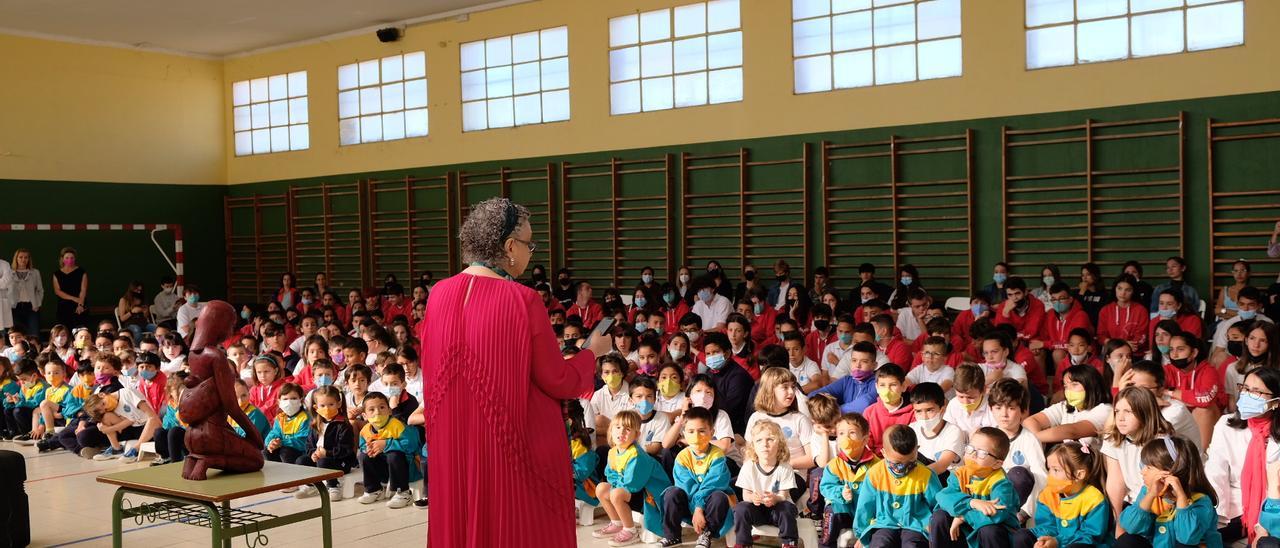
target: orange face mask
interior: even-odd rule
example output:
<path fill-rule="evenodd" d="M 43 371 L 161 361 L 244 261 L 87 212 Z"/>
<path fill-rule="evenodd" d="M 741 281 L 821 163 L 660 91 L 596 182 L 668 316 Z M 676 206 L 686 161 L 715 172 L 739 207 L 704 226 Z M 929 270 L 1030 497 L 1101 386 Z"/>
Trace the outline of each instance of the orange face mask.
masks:
<path fill-rule="evenodd" d="M 321 408 L 317 408 L 317 413 L 327 421 L 333 420 L 338 414 L 338 409 L 335 407 L 325 407 Z"/>

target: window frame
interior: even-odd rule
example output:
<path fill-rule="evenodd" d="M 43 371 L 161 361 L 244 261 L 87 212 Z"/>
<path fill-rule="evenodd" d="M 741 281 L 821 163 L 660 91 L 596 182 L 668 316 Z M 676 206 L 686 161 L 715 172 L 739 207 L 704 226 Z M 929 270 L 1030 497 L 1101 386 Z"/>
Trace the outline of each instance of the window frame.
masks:
<path fill-rule="evenodd" d="M 364 144 L 398 141 L 430 137 L 430 79 L 428 73 L 428 62 L 425 50 L 403 51 L 393 54 L 355 61 L 337 66 L 337 115 L 339 148 Z M 399 84 L 401 88 L 400 109 L 386 111 L 383 89 L 388 86 Z M 388 140 L 385 122 L 386 115 L 400 114 L 404 126 L 402 135 Z M 379 107 L 376 112 L 362 113 L 361 96 L 364 90 L 377 90 L 379 97 Z M 364 135 L 363 118 L 374 116 L 380 117 L 380 137 L 375 140 L 365 140 Z M 421 134 L 409 135 L 408 113 L 422 111 L 426 118 L 425 132 Z M 424 95 L 421 106 L 408 108 L 408 83 L 422 81 Z M 422 75 L 410 78 L 406 77 L 404 58 L 416 54 L 422 54 Z M 360 66 L 373 61 L 377 65 L 378 75 L 375 83 L 365 84 L 361 83 Z M 385 61 L 396 57 L 400 58 L 400 78 L 396 80 L 384 80 Z M 342 95 L 354 92 L 356 96 L 355 114 L 344 117 L 342 110 Z M 356 140 L 352 142 L 343 142 L 343 123 L 351 120 L 356 120 Z M 355 86 L 344 88 L 342 72 L 348 67 L 352 67 L 355 72 Z"/>

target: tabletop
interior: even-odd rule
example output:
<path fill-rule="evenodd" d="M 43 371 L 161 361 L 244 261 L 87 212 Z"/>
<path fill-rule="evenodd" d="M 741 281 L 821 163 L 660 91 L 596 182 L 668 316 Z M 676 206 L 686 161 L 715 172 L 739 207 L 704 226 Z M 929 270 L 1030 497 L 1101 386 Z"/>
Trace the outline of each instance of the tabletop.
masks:
<path fill-rule="evenodd" d="M 98 482 L 154 493 L 213 503 L 219 503 L 250 496 L 340 478 L 344 475 L 343 471 L 266 461 L 262 470 L 250 473 L 231 473 L 210 469 L 206 481 L 185 480 L 182 475 L 183 462 L 161 466 L 149 467 L 102 475 L 96 478 Z"/>

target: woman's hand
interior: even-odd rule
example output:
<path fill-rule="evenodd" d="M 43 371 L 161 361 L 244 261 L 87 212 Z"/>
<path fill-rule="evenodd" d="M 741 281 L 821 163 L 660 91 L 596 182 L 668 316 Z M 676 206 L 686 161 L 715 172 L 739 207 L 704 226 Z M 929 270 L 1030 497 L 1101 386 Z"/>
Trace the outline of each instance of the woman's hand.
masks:
<path fill-rule="evenodd" d="M 612 337 L 606 336 L 593 336 L 590 341 L 589 350 L 597 357 L 607 354 L 612 350 Z"/>

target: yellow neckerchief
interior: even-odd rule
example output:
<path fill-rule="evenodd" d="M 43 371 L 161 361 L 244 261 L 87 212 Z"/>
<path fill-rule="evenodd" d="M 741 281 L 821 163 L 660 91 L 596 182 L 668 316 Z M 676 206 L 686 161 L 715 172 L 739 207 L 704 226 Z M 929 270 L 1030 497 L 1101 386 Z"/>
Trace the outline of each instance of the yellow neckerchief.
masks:
<path fill-rule="evenodd" d="M 392 417 L 388 421 L 382 428 L 376 428 L 372 423 L 366 424 L 361 433 L 361 437 L 365 439 L 366 443 L 379 439 L 384 440 L 399 439 L 407 427 L 398 419 Z"/>
<path fill-rule="evenodd" d="M 857 460 L 846 460 L 843 452 L 839 452 L 837 456 L 829 462 L 828 468 L 836 477 L 847 485 L 859 483 L 865 478 L 867 470 L 879 460 L 872 452 L 864 448 L 862 453 Z"/>
<path fill-rule="evenodd" d="M 7 386 L 12 383 L 13 383 L 12 379 L 8 378 L 2 378 L 4 379 L 0 379 L 0 388 L 3 388 Z"/>
<path fill-rule="evenodd" d="M 700 480 L 706 474 L 713 463 L 718 460 L 724 458 L 724 453 L 718 446 L 708 443 L 708 448 L 705 454 L 701 456 L 697 455 L 693 446 L 689 446 L 678 455 L 677 462 L 693 473 Z"/>
<path fill-rule="evenodd" d="M 83 401 L 87 399 L 93 392 L 93 386 L 84 384 L 76 386 L 71 392 L 71 395 Z"/>
<path fill-rule="evenodd" d="M 304 430 L 308 421 L 308 417 L 305 412 L 300 411 L 292 417 L 287 416 L 283 412 L 277 415 L 276 420 L 280 425 L 280 430 L 283 435 L 294 435 Z"/>
<path fill-rule="evenodd" d="M 173 410 L 175 420 L 184 428 L 187 428 L 189 425 L 182 419 L 177 407 L 169 403 L 166 407 Z"/>
<path fill-rule="evenodd" d="M 1156 522 L 1167 522 L 1173 519 L 1178 509 L 1175 501 L 1166 501 L 1162 495 L 1153 495 L 1149 492 L 1147 496 L 1153 496 L 1150 512 L 1155 515 Z M 1188 507 L 1204 495 L 1200 493 L 1194 493 L 1189 496 L 1189 503 Z"/>
<path fill-rule="evenodd" d="M 972 496 L 989 496 L 997 483 L 1005 479 L 1005 475 L 1002 468 L 996 468 L 989 475 L 984 478 L 974 478 L 965 467 L 961 466 L 953 471 L 963 492 Z"/>
<path fill-rule="evenodd" d="M 927 490 L 932 473 L 927 466 L 920 464 L 915 465 L 906 475 L 899 477 L 890 472 L 886 462 L 885 466 L 878 465 L 867 469 L 865 482 L 870 484 L 872 488 L 884 493 L 894 496 L 912 496 L 921 495 Z"/>
<path fill-rule="evenodd" d="M 45 398 L 50 401 L 56 404 L 60 404 L 66 396 L 67 394 L 71 393 L 71 388 L 64 383 L 56 387 L 50 386 L 46 390 Z"/>
<path fill-rule="evenodd" d="M 572 459 L 575 460 L 588 452 L 590 450 L 581 441 L 576 438 L 571 440 L 570 446 Z"/>
<path fill-rule="evenodd" d="M 246 417 L 250 415 L 251 412 L 257 410 L 257 409 L 251 402 L 247 402 L 240 406 L 241 410 L 245 413 Z M 239 425 L 232 417 L 228 416 L 227 421 L 232 427 L 238 428 Z"/>
<path fill-rule="evenodd" d="M 1042 490 L 1038 500 L 1049 508 L 1054 516 L 1061 520 L 1066 521 L 1077 519 L 1082 517 L 1091 511 L 1099 504 L 1106 502 L 1105 496 L 1094 486 L 1085 484 L 1080 491 L 1072 495 L 1061 496 L 1046 489 Z"/>
<path fill-rule="evenodd" d="M 21 392 L 24 399 L 29 400 L 35 397 L 39 392 L 47 387 L 46 383 L 43 381 L 39 381 L 31 386 L 21 389 Z"/>
<path fill-rule="evenodd" d="M 608 464 L 611 469 L 618 473 L 622 473 L 630 462 L 634 459 L 638 457 L 638 451 L 635 444 L 633 443 L 623 449 L 615 447 L 610 450 L 608 455 L 609 457 Z"/>

